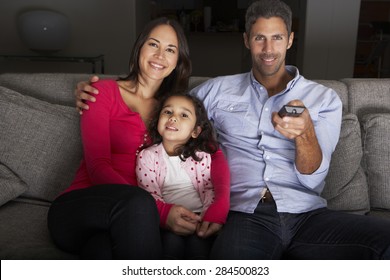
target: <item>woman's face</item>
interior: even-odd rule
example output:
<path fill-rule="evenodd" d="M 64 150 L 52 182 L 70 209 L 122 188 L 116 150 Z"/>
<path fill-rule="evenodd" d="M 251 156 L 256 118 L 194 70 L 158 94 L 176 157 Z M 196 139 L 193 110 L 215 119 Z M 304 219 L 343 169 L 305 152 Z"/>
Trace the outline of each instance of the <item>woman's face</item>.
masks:
<path fill-rule="evenodd" d="M 140 51 L 139 63 L 142 77 L 154 80 L 161 80 L 170 75 L 177 65 L 179 54 L 179 48 L 177 35 L 174 29 L 169 25 L 164 24 L 156 27 L 152 30 Z"/>

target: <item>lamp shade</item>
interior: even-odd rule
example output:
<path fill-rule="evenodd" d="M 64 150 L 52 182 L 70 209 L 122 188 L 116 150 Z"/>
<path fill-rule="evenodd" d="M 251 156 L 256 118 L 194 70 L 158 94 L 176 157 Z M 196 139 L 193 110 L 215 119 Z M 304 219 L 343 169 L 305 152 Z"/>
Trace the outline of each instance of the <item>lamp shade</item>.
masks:
<path fill-rule="evenodd" d="M 19 33 L 22 40 L 27 46 L 30 49 L 37 52 L 55 52 L 63 49 L 68 43 L 70 36 L 70 25 L 67 17 L 57 12 L 44 10 L 34 10 L 22 13 L 18 18 Z"/>

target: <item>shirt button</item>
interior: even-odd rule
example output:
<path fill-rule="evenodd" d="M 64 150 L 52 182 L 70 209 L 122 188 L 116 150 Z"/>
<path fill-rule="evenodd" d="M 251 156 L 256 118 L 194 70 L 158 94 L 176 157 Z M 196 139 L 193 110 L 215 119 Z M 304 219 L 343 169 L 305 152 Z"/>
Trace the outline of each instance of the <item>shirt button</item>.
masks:
<path fill-rule="evenodd" d="M 229 108 L 230 111 L 233 111 L 234 109 L 233 105 L 232 107 Z"/>
<path fill-rule="evenodd" d="M 266 159 L 270 159 L 270 156 L 266 156 Z"/>
<path fill-rule="evenodd" d="M 265 181 L 269 181 L 270 180 L 267 176 L 265 179 Z"/>
<path fill-rule="evenodd" d="M 268 106 L 267 108 L 266 106 L 265 111 L 268 112 L 269 110 Z"/>

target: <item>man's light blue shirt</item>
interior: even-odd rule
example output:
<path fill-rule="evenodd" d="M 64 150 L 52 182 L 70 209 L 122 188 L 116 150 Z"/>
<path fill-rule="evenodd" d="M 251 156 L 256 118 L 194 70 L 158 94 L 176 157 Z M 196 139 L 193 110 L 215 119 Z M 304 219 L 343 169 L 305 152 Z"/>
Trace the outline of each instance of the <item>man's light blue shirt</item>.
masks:
<path fill-rule="evenodd" d="M 275 200 L 279 212 L 300 213 L 327 206 L 326 201 L 320 196 L 325 184 L 325 178 L 327 174 L 332 154 L 338 141 L 341 126 L 342 104 L 336 92 L 329 88 L 309 80 L 300 75 L 298 69 L 292 66 L 286 66 L 287 71 L 295 78 L 288 83 L 285 90 L 269 98 L 266 88 L 256 81 L 252 72 L 228 76 L 219 77 L 209 80 L 190 91 L 203 101 L 217 132 L 218 140 L 228 160 L 231 174 L 231 210 L 252 213 L 261 199 L 261 193 L 265 186 L 269 188 Z M 284 105 L 295 99 L 301 100 L 309 111 L 323 155 L 321 165 L 313 174 L 307 175 L 302 174 L 295 168 L 295 142 L 286 138 L 275 130 L 271 121 L 272 112 L 277 112 Z"/>

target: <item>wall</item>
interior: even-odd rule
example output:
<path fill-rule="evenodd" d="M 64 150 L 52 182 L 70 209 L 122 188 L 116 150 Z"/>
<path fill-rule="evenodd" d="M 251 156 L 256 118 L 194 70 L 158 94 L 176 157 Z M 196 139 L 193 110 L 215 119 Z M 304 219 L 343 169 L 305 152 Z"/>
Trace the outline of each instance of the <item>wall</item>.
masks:
<path fill-rule="evenodd" d="M 29 8 L 47 8 L 61 12 L 68 16 L 72 25 L 72 40 L 67 48 L 58 54 L 69 55 L 91 55 L 104 54 L 106 59 L 106 73 L 113 74 L 119 74 L 127 71 L 128 58 L 137 34 L 145 23 L 149 20 L 150 12 L 150 1 L 144 0 L 32 0 L 0 0 L 0 54 L 35 54 L 24 46 L 19 37 L 16 27 L 16 16 L 23 10 Z M 360 0 L 285 0 L 292 8 L 295 15 L 300 14 L 298 38 L 291 53 L 297 52 L 297 64 L 303 74 L 309 78 L 326 79 L 352 77 L 358 19 L 359 15 Z M 207 41 L 203 41 L 195 36 L 190 36 L 191 55 L 194 61 L 194 75 L 220 75 L 234 73 L 248 70 L 248 53 L 245 51 L 241 34 L 230 36 L 221 35 L 226 42 L 231 41 L 231 45 L 221 48 L 216 37 L 211 38 Z M 40 71 L 73 72 L 90 72 L 90 66 L 81 64 L 49 63 L 12 63 L 0 60 L 0 72 L 21 71 L 25 72 Z M 187 0 L 183 3 L 197 6 L 200 0 Z M 202 63 L 204 56 L 213 58 L 213 63 Z M 242 6 L 251 0 L 238 0 L 238 4 Z M 207 43 L 211 50 L 215 47 L 219 52 L 204 49 Z M 158 2 L 178 2 L 178 0 L 158 0 Z M 236 59 L 238 51 L 240 56 Z"/>
<path fill-rule="evenodd" d="M 56 0 L 0 0 L 0 54 L 17 55 L 34 55 L 36 54 L 25 47 L 19 37 L 16 24 L 17 15 L 21 12 L 30 9 L 47 9 L 60 12 L 68 17 L 71 23 L 71 40 L 68 46 L 56 55 L 80 56 L 86 55 L 91 56 L 105 54 L 106 73 L 119 74 L 126 72 L 131 49 L 139 30 L 150 18 L 149 1 L 141 0 Z M 0 61 L 0 72 L 30 72 L 39 70 L 45 72 L 53 71 L 60 72 L 89 72 L 91 66 L 79 63 L 75 63 L 23 62 Z"/>
<path fill-rule="evenodd" d="M 298 49 L 299 65 L 303 74 L 308 78 L 313 79 L 337 79 L 349 77 L 353 77 L 353 73 L 357 35 L 360 7 L 360 0 L 329 0 L 325 1 L 321 0 L 306 0 L 306 6 L 303 31 L 304 35 L 299 42 Z"/>
<path fill-rule="evenodd" d="M 361 5 L 359 24 L 363 27 L 361 32 L 359 33 L 360 37 L 358 41 L 356 55 L 362 57 L 368 57 L 374 50 L 376 42 L 368 42 L 370 41 L 380 39 L 389 42 L 390 40 L 390 0 L 362 0 Z M 368 74 L 364 73 L 365 78 L 366 77 L 371 75 L 375 77 L 390 77 L 390 42 L 383 52 L 381 58 L 381 66 L 377 59 L 372 67 L 355 67 L 355 73 L 358 74 L 359 70 L 365 69 Z M 381 67 L 380 74 L 376 71 Z M 370 69 L 375 69 L 376 70 L 370 73 Z M 378 25 L 379 22 L 383 24 L 382 26 Z"/>
<path fill-rule="evenodd" d="M 188 40 L 193 69 L 192 73 L 195 76 L 205 76 L 212 77 L 235 74 L 249 71 L 251 68 L 251 60 L 249 51 L 245 47 L 242 33 L 237 32 L 217 33 L 198 32 L 188 34 Z"/>

